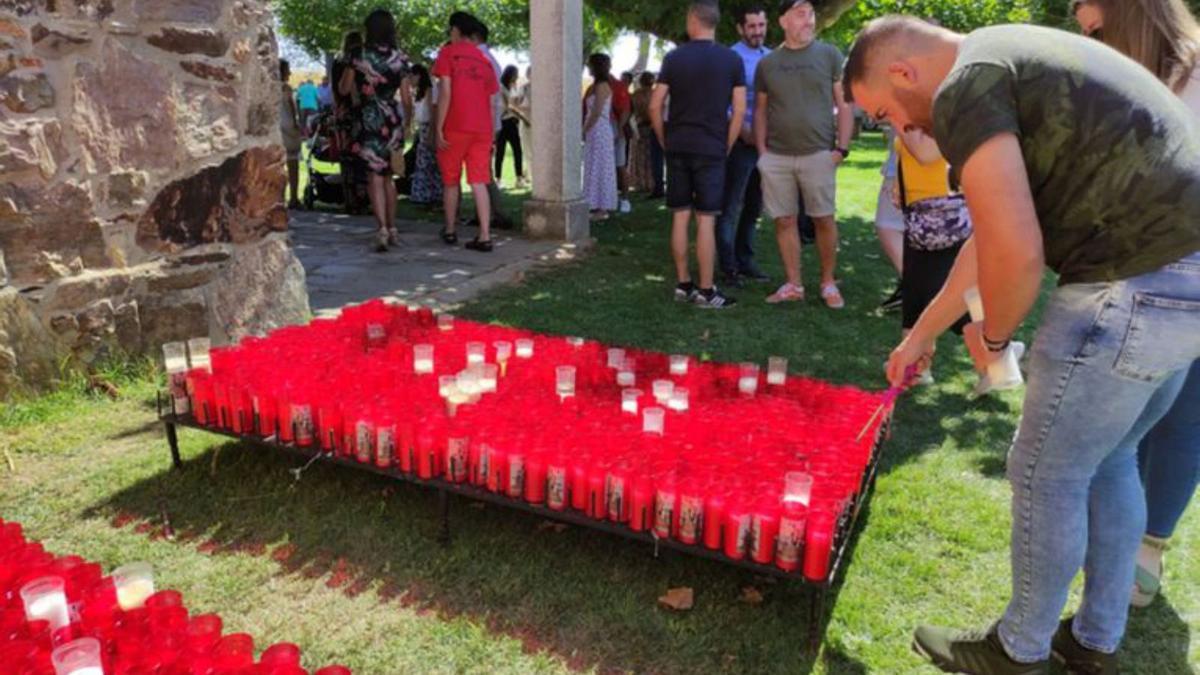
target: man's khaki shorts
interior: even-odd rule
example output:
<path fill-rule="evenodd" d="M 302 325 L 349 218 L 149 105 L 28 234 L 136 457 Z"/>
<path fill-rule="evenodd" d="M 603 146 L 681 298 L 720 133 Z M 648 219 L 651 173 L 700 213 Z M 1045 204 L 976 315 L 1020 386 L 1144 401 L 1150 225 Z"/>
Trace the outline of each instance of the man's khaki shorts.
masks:
<path fill-rule="evenodd" d="M 765 207 L 772 218 L 796 217 L 799 213 L 799 201 L 802 193 L 806 215 L 813 218 L 835 216 L 836 194 L 836 168 L 831 151 L 822 151 L 808 155 L 781 155 L 768 151 L 761 156 L 757 165 L 760 172 Z"/>

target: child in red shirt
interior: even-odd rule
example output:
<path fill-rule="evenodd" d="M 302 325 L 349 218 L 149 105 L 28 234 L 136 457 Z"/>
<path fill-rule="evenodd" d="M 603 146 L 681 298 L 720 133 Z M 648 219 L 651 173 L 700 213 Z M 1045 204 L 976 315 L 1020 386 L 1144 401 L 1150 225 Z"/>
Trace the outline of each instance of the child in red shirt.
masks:
<path fill-rule="evenodd" d="M 490 97 L 500 89 L 491 63 L 467 37 L 473 33 L 473 25 L 479 21 L 465 12 L 456 12 L 450 16 L 450 42 L 440 50 L 431 74 L 439 80 L 439 98 L 435 130 L 438 148 L 438 160 L 444 183 L 445 228 L 441 236 L 448 245 L 457 243 L 456 227 L 462 169 L 465 162 L 468 182 L 472 187 L 480 228 L 479 237 L 466 244 L 466 248 L 485 252 L 492 251 L 489 216 L 491 209 L 486 185 L 491 181 L 490 162 L 494 133 Z"/>

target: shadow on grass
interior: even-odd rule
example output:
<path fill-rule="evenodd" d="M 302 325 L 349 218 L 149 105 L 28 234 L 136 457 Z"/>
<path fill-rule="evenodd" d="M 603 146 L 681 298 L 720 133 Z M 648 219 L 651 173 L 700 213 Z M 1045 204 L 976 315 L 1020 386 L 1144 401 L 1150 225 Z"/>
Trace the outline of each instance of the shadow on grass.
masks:
<path fill-rule="evenodd" d="M 338 466 L 316 463 L 296 483 L 289 470 L 301 465 L 299 460 L 261 447 L 224 443 L 188 460 L 183 471 L 172 471 L 141 482 L 92 507 L 86 516 L 110 518 L 116 527 L 137 523 L 136 531 L 160 537 L 164 502 L 178 542 L 213 555 L 240 553 L 271 556 L 282 574 L 318 580 L 349 595 L 377 592 L 383 612 L 390 601 L 449 620 L 460 616 L 521 641 L 528 652 L 549 651 L 582 670 L 647 672 L 810 672 L 817 662 L 806 652 L 808 590 L 798 584 L 756 578 L 748 572 L 679 554 L 654 558 L 650 547 L 581 528 L 554 529 L 535 516 L 451 497 L 451 543 L 445 547 L 435 543 L 440 523 L 435 492 Z M 657 608 L 656 599 L 668 589 L 682 586 L 696 590 L 696 608 L 684 614 Z M 865 673 L 865 667 L 831 644 L 819 656 L 826 672 Z M 757 605 L 741 601 L 743 587 L 755 586 L 765 599 Z"/>
<path fill-rule="evenodd" d="M 1188 624 L 1169 603 L 1167 598 L 1160 596 L 1151 606 L 1140 610 L 1134 608 L 1131 612 L 1121 653 L 1123 673 L 1196 673 L 1196 666 L 1189 661 L 1190 628 Z"/>

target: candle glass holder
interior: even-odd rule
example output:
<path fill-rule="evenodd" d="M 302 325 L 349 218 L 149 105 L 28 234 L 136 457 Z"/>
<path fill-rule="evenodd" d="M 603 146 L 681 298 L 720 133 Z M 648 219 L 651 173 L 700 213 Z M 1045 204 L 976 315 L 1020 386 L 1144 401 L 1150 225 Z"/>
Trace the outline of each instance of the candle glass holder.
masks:
<path fill-rule="evenodd" d="M 573 366 L 558 366 L 556 369 L 556 391 L 561 399 L 574 396 L 576 388 L 576 368 Z"/>
<path fill-rule="evenodd" d="M 21 587 L 20 594 L 24 605 L 26 617 L 30 621 L 46 620 L 53 632 L 70 624 L 64 579 L 56 576 L 40 578 L 30 582 Z"/>
<path fill-rule="evenodd" d="M 55 675 L 104 675 L 101 651 L 101 643 L 95 638 L 86 637 L 71 641 L 56 648 L 51 654 L 51 663 L 54 669 Z"/>
<path fill-rule="evenodd" d="M 628 414 L 637 415 L 639 411 L 639 401 L 642 395 L 642 391 L 635 389 L 624 389 L 622 392 L 622 412 Z"/>
<path fill-rule="evenodd" d="M 668 407 L 675 412 L 686 412 L 689 408 L 689 391 L 687 388 L 675 387 L 670 397 Z"/>
<path fill-rule="evenodd" d="M 623 365 L 625 358 L 625 350 L 620 348 L 609 348 L 607 351 L 607 367 L 611 369 L 619 369 Z"/>
<path fill-rule="evenodd" d="M 689 357 L 685 355 L 671 355 L 669 358 L 669 371 L 671 376 L 684 376 L 688 373 Z"/>
<path fill-rule="evenodd" d="M 437 314 L 437 326 L 439 331 L 446 332 L 453 330 L 455 321 L 455 317 L 451 314 L 445 313 Z"/>
<path fill-rule="evenodd" d="M 428 344 L 418 344 L 413 347 L 414 353 L 414 373 L 419 375 L 424 374 L 432 374 L 434 371 L 434 345 Z"/>
<path fill-rule="evenodd" d="M 785 474 L 784 502 L 800 504 L 807 507 L 811 500 L 811 496 L 814 479 L 812 475 L 806 472 L 798 471 Z"/>
<path fill-rule="evenodd" d="M 533 357 L 534 351 L 534 341 L 531 339 L 519 339 L 515 341 L 516 354 L 517 358 L 524 359 L 529 359 Z"/>
<path fill-rule="evenodd" d="M 674 389 L 674 382 L 670 380 L 655 380 L 652 385 L 652 392 L 656 402 L 660 405 L 668 405 Z"/>
<path fill-rule="evenodd" d="M 484 364 L 481 371 L 480 382 L 481 393 L 496 393 L 498 386 L 498 379 L 500 367 L 495 364 Z"/>
<path fill-rule="evenodd" d="M 466 345 L 467 365 L 483 364 L 486 360 L 486 344 L 481 342 L 468 342 Z"/>
<path fill-rule="evenodd" d="M 211 340 L 207 337 L 198 337 L 187 340 L 187 347 L 189 354 L 189 363 L 191 368 L 197 368 L 211 371 Z"/>
<path fill-rule="evenodd" d="M 652 407 L 643 409 L 643 432 L 662 436 L 665 431 L 665 409 L 657 407 Z"/>
<path fill-rule="evenodd" d="M 738 388 L 740 393 L 745 396 L 754 396 L 757 390 L 759 374 L 759 365 L 752 363 L 741 363 L 739 370 Z"/>
<path fill-rule="evenodd" d="M 134 562 L 122 566 L 113 571 L 112 576 L 119 606 L 126 611 L 144 606 L 146 599 L 154 594 L 154 579 L 152 566 L 145 562 Z"/>
<path fill-rule="evenodd" d="M 443 375 L 438 377 L 439 387 L 439 395 L 443 398 L 449 398 L 457 389 L 457 377 L 453 375 Z"/>
<path fill-rule="evenodd" d="M 788 362 L 786 358 L 780 357 L 769 357 L 768 362 L 767 385 L 781 386 L 786 383 L 787 376 Z"/>

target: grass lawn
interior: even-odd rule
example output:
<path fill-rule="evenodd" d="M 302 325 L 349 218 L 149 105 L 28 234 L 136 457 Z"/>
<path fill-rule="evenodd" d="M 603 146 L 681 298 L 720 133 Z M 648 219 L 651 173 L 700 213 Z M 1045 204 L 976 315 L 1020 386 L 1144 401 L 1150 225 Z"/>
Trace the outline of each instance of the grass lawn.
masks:
<path fill-rule="evenodd" d="M 435 545 L 437 502 L 432 494 L 354 472 L 315 465 L 296 483 L 288 459 L 198 432 L 181 432 L 186 471 L 171 473 L 163 433 L 154 420 L 152 375 L 129 367 L 106 375 L 122 388 L 116 401 L 86 393 L 83 382 L 67 382 L 58 393 L 6 406 L 0 412 L 0 444 L 14 459 L 15 473 L 0 463 L 0 517 L 21 521 L 53 551 L 79 553 L 112 567 L 137 558 L 154 563 L 160 585 L 181 590 L 196 611 L 220 611 L 230 631 L 249 631 L 263 641 L 294 640 L 306 649 L 306 664 L 342 661 L 361 673 L 487 672 L 840 673 L 929 671 L 909 650 L 910 632 L 921 621 L 978 627 L 998 618 L 1008 597 L 1009 490 L 1003 478 L 1005 452 L 1019 412 L 1019 393 L 972 403 L 969 366 L 963 349 L 947 338 L 937 364 L 938 384 L 903 399 L 873 499 L 829 619 L 825 646 L 817 657 L 801 652 L 806 627 L 804 593 L 715 563 L 670 556 L 655 560 L 643 546 L 574 527 L 558 533 L 528 515 L 454 502 L 450 548 Z M 898 318 L 874 310 L 894 282 L 871 227 L 883 148 L 878 135 L 865 136 L 839 177 L 843 289 L 850 306 L 837 314 L 811 299 L 806 306 L 768 307 L 766 285 L 734 293 L 743 303 L 728 312 L 707 312 L 669 302 L 671 267 L 667 247 L 667 215 L 660 202 L 635 201 L 635 213 L 593 227 L 599 244 L 587 259 L 486 295 L 461 312 L 471 318 L 728 361 L 787 356 L 794 371 L 869 388 L 882 387 L 881 365 L 898 335 Z M 1200 514 L 1194 508 L 1184 521 L 1167 564 L 1166 594 L 1149 609 L 1133 613 L 1123 655 L 1125 673 L 1188 673 L 1200 663 L 1200 589 Z M 675 585 L 695 588 L 696 607 L 685 614 L 657 609 L 656 597 Z M 759 257 L 770 274 L 781 275 L 769 229 L 758 240 Z M 816 297 L 814 251 L 804 253 L 809 296 Z M 749 605 L 740 599 L 745 586 L 758 587 L 765 601 Z M 164 514 L 177 536 L 163 537 Z"/>

